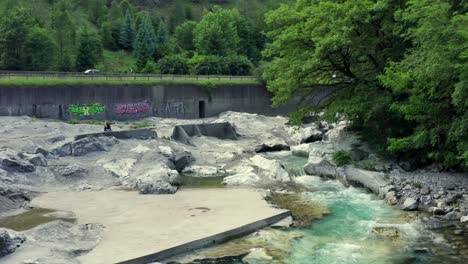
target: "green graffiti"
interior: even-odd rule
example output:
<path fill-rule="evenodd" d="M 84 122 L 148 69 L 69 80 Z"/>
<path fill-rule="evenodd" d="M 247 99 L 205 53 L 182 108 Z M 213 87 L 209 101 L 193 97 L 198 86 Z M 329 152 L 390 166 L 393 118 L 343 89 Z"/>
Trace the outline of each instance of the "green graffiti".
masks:
<path fill-rule="evenodd" d="M 70 105 L 69 109 L 72 114 L 82 116 L 86 116 L 95 115 L 99 113 L 103 113 L 105 110 L 105 106 L 97 103 L 93 103 L 95 104 L 84 104 L 82 105 L 78 104 L 74 104 Z"/>

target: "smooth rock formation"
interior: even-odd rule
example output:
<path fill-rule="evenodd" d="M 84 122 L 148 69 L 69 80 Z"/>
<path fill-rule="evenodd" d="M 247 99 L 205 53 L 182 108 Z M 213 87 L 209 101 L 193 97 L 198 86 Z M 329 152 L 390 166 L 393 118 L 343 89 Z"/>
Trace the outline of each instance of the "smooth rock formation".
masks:
<path fill-rule="evenodd" d="M 253 186 L 261 182 L 262 178 L 260 177 L 256 174 L 252 172 L 247 172 L 245 173 L 240 173 L 230 176 L 227 177 L 223 179 L 223 184 L 233 186 Z"/>
<path fill-rule="evenodd" d="M 348 165 L 344 167 L 344 172 L 346 180 L 352 183 L 356 183 L 365 187 L 370 190 L 374 193 L 379 195 L 381 188 L 387 186 L 388 184 L 384 177 L 384 173 L 370 171 L 359 169 L 353 167 Z"/>
<path fill-rule="evenodd" d="M 108 151 L 113 146 L 119 142 L 115 137 L 85 137 L 80 139 L 53 149 L 50 151 L 53 155 L 61 157 L 70 156 L 83 156 L 93 152 Z"/>
<path fill-rule="evenodd" d="M 279 161 L 275 160 L 271 160 L 264 157 L 260 155 L 257 155 L 249 159 L 252 165 L 253 165 L 261 169 L 263 175 L 265 175 L 269 180 L 276 181 L 281 181 L 283 182 L 290 181 L 290 178 L 288 174 L 284 168 Z"/>
<path fill-rule="evenodd" d="M 309 175 L 321 176 L 326 177 L 336 178 L 337 174 L 336 167 L 329 161 L 321 157 L 314 156 L 310 156 L 308 162 L 304 168 L 304 171 Z"/>
<path fill-rule="evenodd" d="M 291 149 L 292 155 L 300 157 L 303 157 L 308 158 L 309 156 L 309 148 L 310 148 L 309 144 L 300 144 L 302 145 L 292 146 Z"/>

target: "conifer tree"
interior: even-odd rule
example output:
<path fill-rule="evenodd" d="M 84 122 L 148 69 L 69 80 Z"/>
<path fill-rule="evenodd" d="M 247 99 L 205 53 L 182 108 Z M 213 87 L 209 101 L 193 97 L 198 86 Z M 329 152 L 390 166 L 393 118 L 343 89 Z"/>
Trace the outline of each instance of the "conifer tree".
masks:
<path fill-rule="evenodd" d="M 137 67 L 140 72 L 145 66 L 147 61 L 152 59 L 155 50 L 156 44 L 156 38 L 152 24 L 151 19 L 145 14 L 142 18 L 140 26 L 133 46 L 134 48 L 134 55 L 137 60 Z"/>
<path fill-rule="evenodd" d="M 119 42 L 122 48 L 126 50 L 131 50 L 133 46 L 133 44 L 135 37 L 135 30 L 134 23 L 131 11 L 132 10 L 128 9 L 127 10 L 125 17 L 124 23 L 122 26 L 120 34 L 120 38 Z"/>

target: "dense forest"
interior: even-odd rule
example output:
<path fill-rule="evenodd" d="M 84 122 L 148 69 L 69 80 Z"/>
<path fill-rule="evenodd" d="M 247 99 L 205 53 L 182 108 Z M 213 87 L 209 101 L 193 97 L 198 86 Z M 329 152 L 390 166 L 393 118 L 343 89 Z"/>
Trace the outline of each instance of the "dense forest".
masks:
<path fill-rule="evenodd" d="M 81 71 L 92 68 L 97 68 L 105 72 L 128 72 L 132 71 L 144 73 L 250 75 L 261 59 L 261 51 L 264 47 L 266 39 L 262 33 L 264 26 L 264 15 L 268 11 L 287 1 L 263 0 L 171 0 L 165 1 L 125 0 L 0 0 L 0 70 L 26 70 Z"/>
<path fill-rule="evenodd" d="M 299 100 L 297 111 L 291 116 L 297 122 L 314 112 L 324 111 L 323 119 L 347 118 L 380 153 L 411 161 L 414 166 L 425 166 L 435 162 L 447 169 L 468 169 L 468 2 L 461 0 L 285 0 L 199 0 L 150 1 L 146 0 L 0 0 L 0 70 L 35 70 L 80 71 L 91 68 L 97 68 L 106 72 L 141 72 L 145 73 L 246 75 L 257 74 L 274 95 L 273 103 L 278 106 L 294 98 Z M 311 103 L 316 90 L 327 86 L 334 92 L 318 108 Z"/>
<path fill-rule="evenodd" d="M 354 128 L 362 131 L 365 139 L 372 143 L 384 153 L 410 161 L 418 167 L 436 162 L 447 168 L 468 168 L 468 2 L 461 0 L 299 0 L 293 6 L 284 5 L 266 16 L 268 32 L 266 36 L 272 40 L 263 53 L 266 59 L 272 62 L 265 66 L 264 76 L 270 90 L 275 94 L 274 103 L 280 104 L 295 96 L 302 98 L 299 110 L 293 117 L 297 120 L 315 109 L 310 102 L 314 90 L 321 87 L 330 87 L 334 92 L 321 107 L 325 109 L 325 118 L 332 119 L 343 116 L 352 122 Z"/>

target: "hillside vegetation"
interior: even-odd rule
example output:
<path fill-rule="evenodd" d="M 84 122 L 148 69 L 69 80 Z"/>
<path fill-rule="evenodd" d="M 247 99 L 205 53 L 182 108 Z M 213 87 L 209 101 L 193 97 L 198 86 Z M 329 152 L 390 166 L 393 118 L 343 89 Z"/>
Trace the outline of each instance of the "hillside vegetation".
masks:
<path fill-rule="evenodd" d="M 131 72 L 177 74 L 190 74 L 250 75 L 259 62 L 265 41 L 262 31 L 264 27 L 264 14 L 285 1 L 265 0 L 174 0 L 168 1 L 142 0 L 1 0 L 0 5 L 0 70 L 33 70 L 80 71 L 96 67 L 105 72 Z"/>

